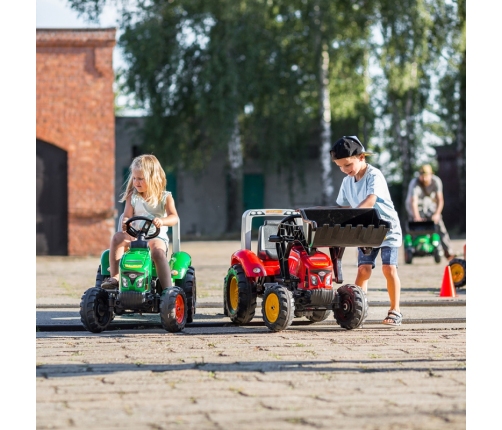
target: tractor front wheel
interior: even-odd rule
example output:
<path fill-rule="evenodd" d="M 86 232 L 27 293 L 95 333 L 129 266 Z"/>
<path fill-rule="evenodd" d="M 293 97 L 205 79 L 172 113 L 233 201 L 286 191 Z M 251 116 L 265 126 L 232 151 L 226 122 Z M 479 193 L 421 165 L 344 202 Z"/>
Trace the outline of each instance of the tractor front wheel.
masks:
<path fill-rule="evenodd" d="M 109 297 L 108 292 L 101 288 L 93 287 L 86 291 L 81 298 L 80 307 L 80 312 L 81 322 L 88 331 L 95 333 L 99 333 L 105 330 L 109 325 L 113 319 L 113 308 L 109 306 Z"/>
<path fill-rule="evenodd" d="M 252 320 L 254 316 L 257 303 L 257 295 L 252 284 L 248 279 L 241 265 L 235 264 L 229 269 L 224 282 L 224 306 L 225 315 L 229 316 L 233 323 L 240 325 L 246 324 Z"/>
<path fill-rule="evenodd" d="M 160 304 L 160 317 L 163 328 L 172 333 L 180 332 L 185 327 L 187 320 L 187 299 L 185 293 L 180 287 L 174 286 L 163 291 Z"/>
<path fill-rule="evenodd" d="M 262 309 L 263 318 L 266 326 L 271 330 L 275 332 L 281 331 L 286 329 L 291 325 L 294 315 L 294 300 L 291 291 L 284 287 L 279 285 L 274 285 L 274 286 L 267 288 L 263 296 Z"/>
<path fill-rule="evenodd" d="M 350 330 L 358 327 L 363 323 L 367 313 L 367 301 L 366 296 L 361 288 L 354 284 L 346 284 L 337 289 L 337 293 L 340 299 L 336 301 L 333 307 L 334 316 L 338 324 L 342 327 Z"/>
<path fill-rule="evenodd" d="M 439 264 L 441 261 L 441 250 L 440 252 L 439 248 L 435 248 L 433 254 L 434 259 L 435 263 Z"/>

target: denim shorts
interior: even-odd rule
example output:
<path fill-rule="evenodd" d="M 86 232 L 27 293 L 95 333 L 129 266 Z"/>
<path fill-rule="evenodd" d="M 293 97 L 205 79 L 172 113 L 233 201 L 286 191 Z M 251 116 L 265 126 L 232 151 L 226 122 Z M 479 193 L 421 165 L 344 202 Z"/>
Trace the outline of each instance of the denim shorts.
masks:
<path fill-rule="evenodd" d="M 381 255 L 382 265 L 393 265 L 398 267 L 398 252 L 399 248 L 385 246 L 380 248 L 373 248 L 370 254 L 366 256 L 358 247 L 358 266 L 363 265 L 371 264 L 373 269 L 375 268 L 375 264 L 376 258 L 381 249 Z"/>

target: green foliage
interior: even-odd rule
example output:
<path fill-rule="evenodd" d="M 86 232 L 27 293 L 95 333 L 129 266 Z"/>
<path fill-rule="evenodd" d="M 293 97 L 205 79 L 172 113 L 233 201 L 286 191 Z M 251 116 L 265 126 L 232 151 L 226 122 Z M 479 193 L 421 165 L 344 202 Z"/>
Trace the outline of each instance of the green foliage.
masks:
<path fill-rule="evenodd" d="M 168 169 L 201 170 L 215 153 L 226 148 L 237 117 L 245 156 L 259 157 L 265 169 L 298 166 L 316 151 L 320 137 L 320 69 L 322 49 L 327 48 L 330 59 L 329 76 L 333 140 L 344 134 L 358 134 L 368 146 L 374 134 L 374 121 L 379 118 L 384 127 L 379 143 L 370 148 L 377 153 L 388 153 L 392 162 L 381 167 L 389 177 L 400 177 L 406 182 L 425 153 L 424 140 L 430 133 L 446 143 L 452 143 L 465 125 L 465 1 L 425 0 L 183 0 L 140 0 L 132 4 L 127 0 L 67 0 L 71 7 L 89 19 L 96 21 L 106 3 L 116 4 L 121 13 L 119 46 L 123 49 L 128 67 L 123 73 L 123 91 L 134 96 L 139 106 L 149 112 L 143 138 L 145 151 L 154 151 Z M 383 75 L 370 82 L 369 61 L 376 57 Z M 382 37 L 375 42 L 375 32 Z M 369 94 L 370 85 L 376 90 Z"/>

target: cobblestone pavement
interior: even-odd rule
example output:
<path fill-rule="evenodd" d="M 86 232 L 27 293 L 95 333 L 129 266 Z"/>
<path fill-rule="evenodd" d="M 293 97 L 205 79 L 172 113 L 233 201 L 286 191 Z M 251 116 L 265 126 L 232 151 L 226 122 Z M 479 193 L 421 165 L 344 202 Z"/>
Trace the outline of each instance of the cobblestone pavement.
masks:
<path fill-rule="evenodd" d="M 466 429 L 466 323 L 447 323 L 407 324 L 397 328 L 389 328 L 379 324 L 367 324 L 363 328 L 349 331 L 328 324 L 294 325 L 282 332 L 272 333 L 262 325 L 238 327 L 230 323 L 215 327 L 187 327 L 182 333 L 172 334 L 159 329 L 117 330 L 94 334 L 86 332 L 36 332 L 36 425 L 38 429 L 116 429 L 283 429 L 333 428 L 342 429 Z M 37 257 L 37 305 L 77 304 L 83 292 L 93 284 L 99 258 Z M 202 301 L 221 301 L 222 282 L 227 270 L 231 253 L 239 248 L 239 242 L 187 242 L 181 247 L 192 256 L 196 270 L 198 294 Z M 431 259 L 417 259 L 410 265 L 400 264 L 400 276 L 403 284 L 402 301 L 441 300 L 438 295 L 446 262 L 435 264 Z M 378 264 L 370 283 L 369 301 L 387 301 L 384 280 Z M 353 282 L 355 271 L 355 252 L 348 248 L 344 257 L 343 268 L 346 282 Z M 203 319 L 222 318 L 215 311 L 202 308 Z M 434 306 L 435 316 L 441 313 L 453 307 Z M 466 289 L 462 289 L 454 300 L 466 301 Z M 465 318 L 465 307 L 457 306 L 458 313 Z M 453 241 L 460 252 L 464 241 Z"/>

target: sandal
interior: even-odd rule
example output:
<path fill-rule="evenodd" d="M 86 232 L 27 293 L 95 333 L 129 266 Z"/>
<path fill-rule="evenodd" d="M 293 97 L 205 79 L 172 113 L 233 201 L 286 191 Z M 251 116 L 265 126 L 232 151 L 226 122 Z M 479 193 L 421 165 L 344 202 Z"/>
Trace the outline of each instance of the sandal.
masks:
<path fill-rule="evenodd" d="M 119 285 L 119 284 L 118 280 L 112 277 L 108 278 L 107 278 L 102 282 L 101 287 L 101 288 L 106 289 L 118 289 Z"/>
<path fill-rule="evenodd" d="M 388 313 L 387 317 L 384 319 L 382 323 L 386 325 L 393 326 L 400 326 L 402 322 L 403 317 L 401 313 L 394 310 L 389 310 Z M 389 320 L 391 321 L 389 322 L 385 322 Z"/>

